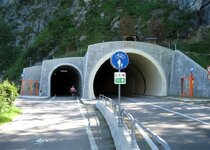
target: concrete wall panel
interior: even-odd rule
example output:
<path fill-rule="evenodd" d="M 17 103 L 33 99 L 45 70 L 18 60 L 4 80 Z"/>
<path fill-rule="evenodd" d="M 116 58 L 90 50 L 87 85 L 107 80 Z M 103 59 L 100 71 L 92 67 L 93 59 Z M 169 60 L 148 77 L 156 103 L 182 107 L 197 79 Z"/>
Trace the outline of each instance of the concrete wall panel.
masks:
<path fill-rule="evenodd" d="M 23 73 L 22 76 L 23 74 L 22 79 L 25 80 L 36 80 L 40 81 L 41 76 L 41 72 L 42 66 L 34 66 L 32 67 L 28 67 L 23 69 Z"/>
<path fill-rule="evenodd" d="M 190 73 L 189 69 L 192 67 L 194 68 L 193 74 L 194 78 L 194 96 L 197 97 L 203 97 L 210 98 L 210 80 L 207 79 L 207 71 L 191 59 L 181 52 L 179 51 L 175 51 L 173 61 L 171 81 L 170 94 L 170 95 L 179 96 L 181 93 L 181 78 L 182 76 L 189 77 Z"/>

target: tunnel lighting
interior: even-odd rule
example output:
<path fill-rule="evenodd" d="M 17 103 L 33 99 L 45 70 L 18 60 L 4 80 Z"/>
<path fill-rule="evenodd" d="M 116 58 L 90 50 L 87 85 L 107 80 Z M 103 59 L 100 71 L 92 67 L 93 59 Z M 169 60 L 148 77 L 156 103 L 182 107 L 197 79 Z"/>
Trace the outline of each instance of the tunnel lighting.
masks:
<path fill-rule="evenodd" d="M 61 72 L 65 73 L 69 71 L 67 70 L 60 70 L 60 72 Z"/>

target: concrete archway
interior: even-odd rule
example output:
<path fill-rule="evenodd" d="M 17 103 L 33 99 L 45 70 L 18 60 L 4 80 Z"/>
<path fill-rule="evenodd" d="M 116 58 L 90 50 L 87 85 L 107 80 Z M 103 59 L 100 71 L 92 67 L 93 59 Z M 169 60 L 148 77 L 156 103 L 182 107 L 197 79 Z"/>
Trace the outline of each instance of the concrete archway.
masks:
<path fill-rule="evenodd" d="M 129 55 L 130 63 L 124 71 L 127 73 L 127 84 L 122 86 L 122 93 L 127 94 L 149 95 L 160 96 L 165 96 L 169 95 L 176 96 L 180 96 L 180 81 L 181 76 L 189 74 L 188 67 L 193 66 L 197 71 L 193 74 L 198 78 L 195 78 L 196 87 L 194 89 L 194 95 L 197 97 L 209 98 L 210 94 L 208 90 L 207 90 L 210 85 L 206 80 L 198 81 L 198 79 L 204 77 L 206 74 L 206 70 L 193 61 L 183 53 L 178 50 L 174 51 L 164 47 L 153 44 L 141 42 L 121 41 L 114 41 L 110 42 L 97 43 L 89 46 L 87 52 L 84 57 L 72 57 L 48 60 L 42 62 L 43 65 L 24 68 L 22 76 L 22 81 L 30 80 L 39 81 L 40 85 L 39 90 L 39 96 L 44 97 L 49 97 L 56 94 L 56 89 L 50 85 L 55 86 L 53 74 L 59 72 L 59 70 L 66 69 L 73 74 L 73 77 L 76 77 L 77 90 L 83 99 L 94 99 L 100 93 L 108 93 L 115 94 L 117 91 L 117 87 L 113 82 L 114 74 L 115 70 L 111 66 L 109 62 L 110 57 L 117 51 L 124 51 Z M 31 89 L 31 84 L 22 84 L 21 91 L 22 95 L 27 95 L 28 89 Z M 70 82 L 68 77 L 66 82 Z M 67 65 L 67 68 L 63 67 Z"/>
<path fill-rule="evenodd" d="M 53 69 L 50 75 L 49 80 L 50 87 L 49 90 L 50 90 L 49 93 L 50 96 L 70 96 L 71 94 L 69 91 L 69 89 L 73 84 L 77 90 L 79 95 L 81 94 L 81 77 L 79 72 L 77 68 L 74 66 L 66 64 L 62 64 L 64 65 L 57 66 Z"/>
<path fill-rule="evenodd" d="M 158 61 L 153 58 L 153 57 L 146 53 L 138 50 L 132 50 L 122 50 L 128 54 L 130 61 L 130 62 L 127 68 L 121 71 L 125 71 L 127 75 L 127 84 L 122 86 L 122 94 L 130 94 L 147 95 L 162 96 L 166 96 L 167 94 L 167 82 L 165 74 L 162 68 L 159 64 Z M 89 91 L 90 96 L 95 97 L 99 94 L 117 94 L 117 87 L 114 83 L 114 72 L 117 71 L 112 68 L 110 64 L 109 60 L 113 53 L 109 53 L 98 61 L 98 64 L 96 64 L 91 75 L 89 83 L 90 90 Z"/>

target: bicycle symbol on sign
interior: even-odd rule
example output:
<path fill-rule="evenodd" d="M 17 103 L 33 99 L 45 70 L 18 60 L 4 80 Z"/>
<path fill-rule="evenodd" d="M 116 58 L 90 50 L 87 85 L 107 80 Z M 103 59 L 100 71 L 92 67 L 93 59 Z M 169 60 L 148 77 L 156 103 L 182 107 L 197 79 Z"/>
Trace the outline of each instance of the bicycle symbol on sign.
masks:
<path fill-rule="evenodd" d="M 113 67 L 113 68 L 121 70 L 121 69 L 125 69 L 127 66 L 129 62 L 129 60 L 128 56 L 125 52 L 119 51 L 117 52 L 115 52 L 112 56 L 110 60 L 110 62 Z"/>
<path fill-rule="evenodd" d="M 123 53 L 120 53 L 116 54 L 115 58 L 118 59 L 125 59 L 125 55 L 121 54 Z"/>

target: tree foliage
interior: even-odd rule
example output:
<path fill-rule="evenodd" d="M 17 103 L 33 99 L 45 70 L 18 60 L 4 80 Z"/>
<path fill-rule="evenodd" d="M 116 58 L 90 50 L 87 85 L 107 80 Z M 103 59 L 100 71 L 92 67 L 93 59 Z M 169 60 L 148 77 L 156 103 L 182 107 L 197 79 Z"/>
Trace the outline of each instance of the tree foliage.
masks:
<path fill-rule="evenodd" d="M 18 49 L 15 45 L 15 36 L 11 29 L 11 27 L 5 22 L 3 18 L 0 18 L 0 69 L 1 67 L 0 73 L 1 73 L 8 68 L 14 63 L 15 58 L 17 58 L 18 50 Z"/>
<path fill-rule="evenodd" d="M 164 28 L 162 23 L 160 19 L 154 17 L 152 18 L 151 19 L 148 26 L 148 32 L 149 36 L 153 37 L 157 37 L 158 39 L 162 39 L 163 37 L 164 32 Z"/>
<path fill-rule="evenodd" d="M 5 81 L 1 83 L 0 84 L 0 112 L 4 112 L 8 110 L 9 107 L 13 106 L 13 104 L 18 95 L 17 89 L 14 84 L 9 82 L 10 81 L 5 80 L 7 81 Z"/>
<path fill-rule="evenodd" d="M 134 20 L 131 16 L 130 16 L 127 15 L 123 17 L 120 21 L 119 27 L 119 31 L 121 34 L 122 35 L 131 36 L 136 35 Z"/>

